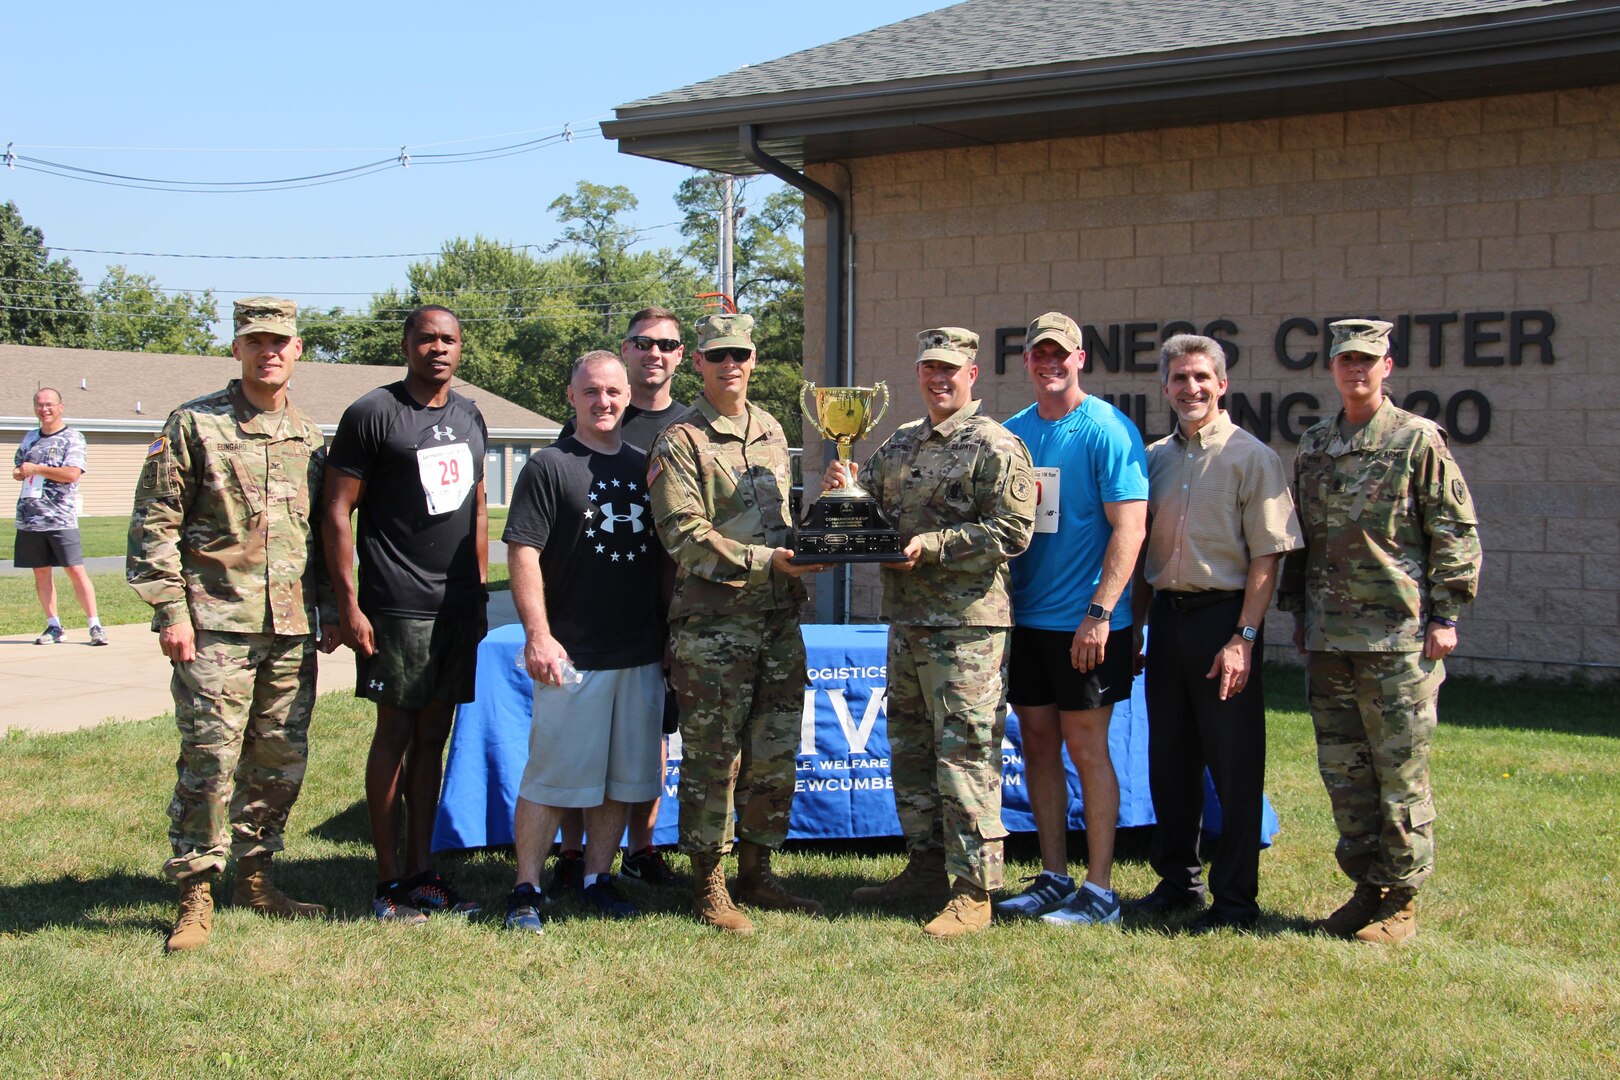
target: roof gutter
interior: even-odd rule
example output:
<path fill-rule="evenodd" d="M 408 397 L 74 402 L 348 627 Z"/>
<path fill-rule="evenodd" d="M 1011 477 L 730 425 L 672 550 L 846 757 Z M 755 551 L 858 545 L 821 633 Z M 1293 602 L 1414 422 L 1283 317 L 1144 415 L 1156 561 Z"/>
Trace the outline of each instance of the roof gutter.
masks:
<path fill-rule="evenodd" d="M 853 381 L 852 373 L 848 373 L 840 349 L 844 309 L 841 273 L 844 257 L 845 213 L 839 195 L 760 149 L 756 125 L 744 122 L 738 129 L 738 150 L 750 163 L 817 200 L 826 210 L 824 285 L 823 380 L 826 386 L 850 385 Z M 847 565 L 835 567 L 831 589 L 817 588 L 817 617 L 820 622 L 843 623 L 847 621 L 846 589 Z"/>

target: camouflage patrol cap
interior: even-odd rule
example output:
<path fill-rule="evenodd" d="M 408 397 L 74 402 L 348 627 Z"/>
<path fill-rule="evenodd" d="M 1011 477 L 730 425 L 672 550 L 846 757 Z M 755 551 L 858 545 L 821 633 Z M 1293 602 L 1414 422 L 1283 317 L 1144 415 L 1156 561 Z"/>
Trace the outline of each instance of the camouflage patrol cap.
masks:
<path fill-rule="evenodd" d="M 731 348 L 754 350 L 755 346 L 751 336 L 755 321 L 751 315 L 740 313 L 727 314 L 712 314 L 704 316 L 696 322 L 697 352 L 705 352 L 712 349 Z"/>
<path fill-rule="evenodd" d="M 1056 341 L 1072 353 L 1079 350 L 1082 338 L 1081 331 L 1075 322 L 1066 315 L 1056 311 L 1043 314 L 1029 324 L 1026 334 L 1025 345 L 1026 349 L 1033 348 L 1039 341 L 1048 339 Z"/>
<path fill-rule="evenodd" d="M 976 333 L 960 327 L 941 327 L 922 331 L 918 334 L 919 348 L 917 363 L 932 360 L 958 367 L 973 363 L 979 346 L 979 338 Z"/>
<path fill-rule="evenodd" d="M 234 323 L 234 338 L 257 332 L 262 332 L 288 337 L 296 337 L 298 333 L 296 322 L 297 302 L 288 299 L 263 296 L 236 300 L 233 305 Z"/>
<path fill-rule="evenodd" d="M 1329 359 L 1345 352 L 1358 352 L 1377 358 L 1381 358 L 1390 354 L 1389 336 L 1394 324 L 1384 321 L 1365 319 L 1346 319 L 1329 324 L 1334 339 Z"/>

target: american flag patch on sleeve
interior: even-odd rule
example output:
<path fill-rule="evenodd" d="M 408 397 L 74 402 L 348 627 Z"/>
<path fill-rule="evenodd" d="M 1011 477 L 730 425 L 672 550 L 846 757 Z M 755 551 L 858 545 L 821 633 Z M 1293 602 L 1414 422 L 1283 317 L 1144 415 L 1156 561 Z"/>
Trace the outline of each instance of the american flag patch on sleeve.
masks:
<path fill-rule="evenodd" d="M 146 457 L 150 458 L 163 452 L 167 445 L 167 441 L 166 436 L 161 436 L 148 446 Z"/>

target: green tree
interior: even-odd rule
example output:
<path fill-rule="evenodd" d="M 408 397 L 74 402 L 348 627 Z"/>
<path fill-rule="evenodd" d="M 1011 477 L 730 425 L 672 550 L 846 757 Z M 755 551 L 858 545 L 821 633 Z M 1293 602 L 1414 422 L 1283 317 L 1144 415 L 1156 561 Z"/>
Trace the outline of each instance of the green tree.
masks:
<path fill-rule="evenodd" d="M 782 187 L 756 199 L 759 177 L 741 177 L 733 180 L 735 234 L 733 244 L 734 301 L 739 309 L 755 316 L 759 363 L 751 380 L 750 398 L 774 414 L 783 425 L 791 443 L 801 439 L 801 406 L 798 392 L 803 371 L 804 306 L 803 275 L 803 195 L 795 189 Z M 686 216 L 680 230 L 690 241 L 689 254 L 702 267 L 718 265 L 720 216 L 723 212 L 723 191 L 712 180 L 716 173 L 686 178 L 674 198 Z"/>
<path fill-rule="evenodd" d="M 129 272 L 123 265 L 113 264 L 108 270 L 92 296 L 94 315 L 90 344 L 96 348 L 116 351 L 191 354 L 219 354 L 225 350 L 216 344 L 211 327 L 218 316 L 216 300 L 209 289 L 198 294 L 182 291 L 167 297 L 153 276 Z"/>
<path fill-rule="evenodd" d="M 51 259 L 41 229 L 26 224 L 14 202 L 0 204 L 0 342 L 42 346 L 79 347 L 85 345 L 90 331 L 90 303 L 83 293 L 80 274 L 68 259 Z"/>

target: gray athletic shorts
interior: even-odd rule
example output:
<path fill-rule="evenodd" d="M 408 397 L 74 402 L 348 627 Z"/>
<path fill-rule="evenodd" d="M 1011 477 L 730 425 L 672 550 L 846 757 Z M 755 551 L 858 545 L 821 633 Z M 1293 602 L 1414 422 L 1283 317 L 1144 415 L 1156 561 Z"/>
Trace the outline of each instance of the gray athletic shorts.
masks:
<path fill-rule="evenodd" d="M 18 568 L 67 567 L 83 565 L 82 546 L 78 528 L 38 531 L 18 530 L 15 537 L 14 566 Z"/>
<path fill-rule="evenodd" d="M 528 759 L 518 792 L 527 801 L 546 806 L 585 808 L 599 806 L 606 799 L 627 803 L 649 802 L 661 794 L 664 764 L 661 751 L 665 687 L 660 662 L 629 668 L 580 672 L 584 680 L 574 688 L 535 684 Z"/>

